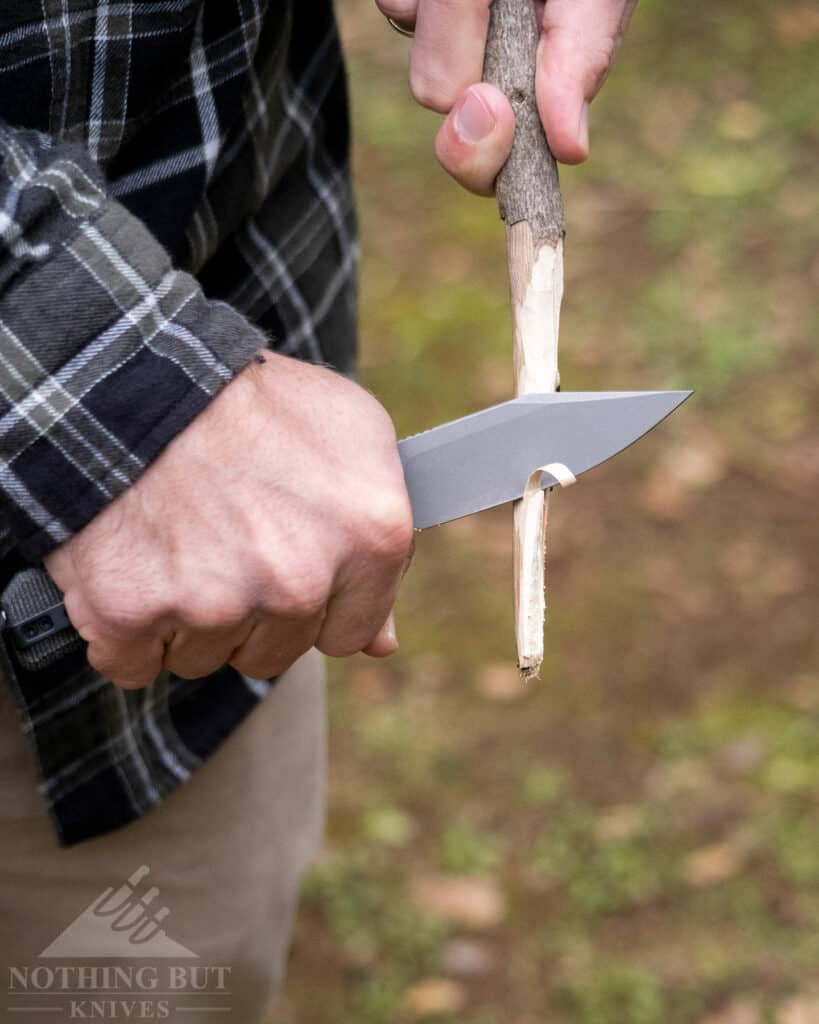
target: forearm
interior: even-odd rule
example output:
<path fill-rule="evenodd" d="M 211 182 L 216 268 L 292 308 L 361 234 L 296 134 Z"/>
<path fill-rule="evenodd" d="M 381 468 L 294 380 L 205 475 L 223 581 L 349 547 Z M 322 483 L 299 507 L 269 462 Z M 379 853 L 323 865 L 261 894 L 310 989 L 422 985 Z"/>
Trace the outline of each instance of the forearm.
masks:
<path fill-rule="evenodd" d="M 228 305 L 207 300 L 194 278 L 174 269 L 164 249 L 133 214 L 106 195 L 100 173 L 80 147 L 57 144 L 43 135 L 0 127 L 0 354 L 0 506 L 23 555 L 36 560 L 80 529 L 132 483 L 178 433 L 184 429 L 265 343 L 264 336 Z"/>

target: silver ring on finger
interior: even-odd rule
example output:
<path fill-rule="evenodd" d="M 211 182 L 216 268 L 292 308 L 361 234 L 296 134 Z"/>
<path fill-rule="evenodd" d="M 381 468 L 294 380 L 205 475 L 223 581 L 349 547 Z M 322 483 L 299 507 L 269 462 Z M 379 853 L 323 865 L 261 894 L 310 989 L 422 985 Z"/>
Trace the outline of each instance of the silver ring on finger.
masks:
<path fill-rule="evenodd" d="M 394 31 L 405 37 L 412 38 L 414 37 L 414 31 L 403 26 L 398 23 L 392 18 L 385 15 L 387 21 Z"/>

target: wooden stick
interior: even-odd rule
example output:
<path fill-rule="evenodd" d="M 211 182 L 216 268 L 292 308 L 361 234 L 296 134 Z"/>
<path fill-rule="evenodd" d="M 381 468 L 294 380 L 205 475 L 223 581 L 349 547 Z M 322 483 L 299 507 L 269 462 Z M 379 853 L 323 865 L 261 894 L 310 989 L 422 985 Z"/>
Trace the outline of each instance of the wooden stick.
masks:
<path fill-rule="evenodd" d="M 560 386 L 557 359 L 560 307 L 563 289 L 563 250 L 564 216 L 556 163 L 547 144 L 535 102 L 535 62 L 539 34 L 533 0 L 493 0 L 484 66 L 484 80 L 498 86 L 509 98 L 516 115 L 516 132 L 512 152 L 496 183 L 499 208 L 507 230 L 508 259 L 514 328 L 514 363 L 517 394 L 554 391 Z M 514 506 L 514 540 L 516 637 L 519 668 L 524 679 L 537 676 L 542 661 L 545 608 L 545 534 L 548 506 L 548 493 L 538 490 L 528 494 Z"/>

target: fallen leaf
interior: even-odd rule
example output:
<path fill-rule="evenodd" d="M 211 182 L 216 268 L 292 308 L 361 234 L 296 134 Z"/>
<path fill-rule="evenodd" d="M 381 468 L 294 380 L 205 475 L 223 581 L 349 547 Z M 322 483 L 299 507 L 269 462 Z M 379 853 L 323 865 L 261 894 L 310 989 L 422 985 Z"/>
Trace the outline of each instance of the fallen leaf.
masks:
<path fill-rule="evenodd" d="M 501 702 L 505 702 L 517 700 L 531 693 L 533 688 L 523 680 L 516 666 L 510 662 L 494 662 L 485 666 L 479 671 L 476 681 L 476 688 L 481 696 L 488 700 Z"/>
<path fill-rule="evenodd" d="M 691 884 L 697 886 L 705 886 L 718 883 L 736 875 L 744 863 L 746 853 L 734 843 L 722 842 L 704 847 L 690 854 L 686 860 L 684 871 L 685 878 Z"/>
<path fill-rule="evenodd" d="M 700 1024 L 760 1024 L 762 1018 L 758 1007 L 748 1000 L 736 999 L 722 1009 L 701 1019 Z"/>
<path fill-rule="evenodd" d="M 670 454 L 668 458 L 667 468 L 679 485 L 688 490 L 702 490 L 721 480 L 726 472 L 726 455 L 723 443 L 714 435 L 702 435 L 679 450 Z"/>
<path fill-rule="evenodd" d="M 602 840 L 624 840 L 634 835 L 641 827 L 643 816 L 640 808 L 634 805 L 622 804 L 608 809 L 598 817 L 595 827 L 595 835 Z"/>
<path fill-rule="evenodd" d="M 418 907 L 455 924 L 478 930 L 490 929 L 498 925 L 505 915 L 505 901 L 497 883 L 491 880 L 453 876 L 431 876 L 415 880 L 410 886 L 410 899 Z"/>
<path fill-rule="evenodd" d="M 819 10 L 814 4 L 792 4 L 783 7 L 776 11 L 774 18 L 774 24 L 775 30 L 780 39 L 787 44 L 796 45 L 812 41 L 819 35 Z"/>
<path fill-rule="evenodd" d="M 421 1018 L 457 1013 L 464 1008 L 466 1001 L 466 993 L 462 985 L 449 979 L 439 978 L 428 978 L 414 984 L 405 991 L 402 1002 L 403 1011 L 412 1017 Z"/>
<path fill-rule="evenodd" d="M 794 996 L 781 1003 L 777 1010 L 776 1024 L 819 1024 L 819 998 L 808 996 Z"/>
<path fill-rule="evenodd" d="M 470 977 L 484 975 L 492 971 L 497 963 L 497 954 L 493 946 L 482 940 L 463 938 L 456 938 L 446 943 L 441 956 L 441 967 L 447 974 L 465 977 Z"/>

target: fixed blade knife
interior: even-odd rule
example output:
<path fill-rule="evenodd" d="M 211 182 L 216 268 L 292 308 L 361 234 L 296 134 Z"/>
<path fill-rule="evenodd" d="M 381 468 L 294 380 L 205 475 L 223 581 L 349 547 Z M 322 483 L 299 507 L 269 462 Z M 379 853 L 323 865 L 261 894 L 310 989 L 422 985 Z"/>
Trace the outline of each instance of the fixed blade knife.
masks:
<path fill-rule="evenodd" d="M 628 447 L 676 409 L 692 391 L 649 391 L 641 392 L 565 392 L 522 396 L 400 440 L 398 447 L 416 529 L 422 530 L 521 498 L 533 471 L 547 464 L 560 464 L 576 477 Z M 29 671 L 40 671 L 83 649 L 84 643 L 70 623 L 58 587 L 43 569 L 25 569 L 13 577 L 0 596 L 1 625 L 19 664 Z M 539 482 L 544 489 L 560 482 L 546 471 Z"/>
<path fill-rule="evenodd" d="M 691 391 L 647 391 L 643 392 L 565 392 L 527 395 L 483 410 L 401 440 L 398 445 L 416 528 L 421 530 L 521 498 L 532 470 L 551 463 L 562 464 L 576 477 L 625 449 L 655 426 L 691 395 Z M 559 483 L 554 476 L 544 472 L 540 485 L 546 489 Z"/>

